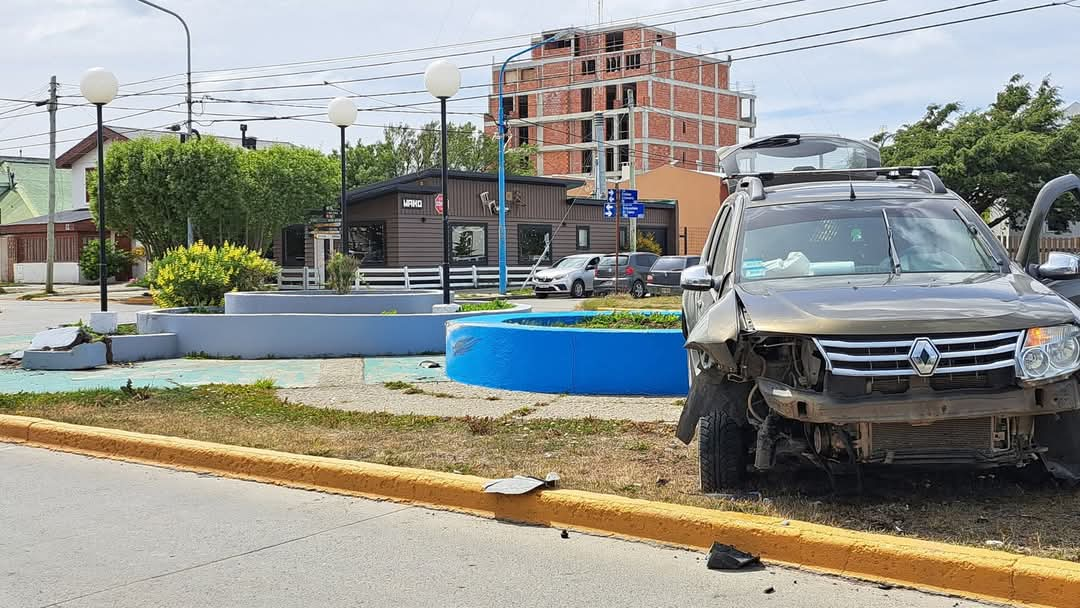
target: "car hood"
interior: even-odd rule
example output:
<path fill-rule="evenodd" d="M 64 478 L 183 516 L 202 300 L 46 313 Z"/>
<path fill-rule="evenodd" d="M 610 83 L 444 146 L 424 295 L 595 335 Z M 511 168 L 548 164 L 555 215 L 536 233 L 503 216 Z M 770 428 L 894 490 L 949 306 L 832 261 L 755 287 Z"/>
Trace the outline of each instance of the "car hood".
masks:
<path fill-rule="evenodd" d="M 573 270 L 563 269 L 545 269 L 536 272 L 537 277 L 554 279 L 566 277 L 574 272 Z"/>
<path fill-rule="evenodd" d="M 897 276 L 881 275 L 776 279 L 738 283 L 735 291 L 756 331 L 813 335 L 857 335 L 924 334 L 1010 330 L 1078 321 L 1080 309 L 1025 273 L 910 273 Z"/>

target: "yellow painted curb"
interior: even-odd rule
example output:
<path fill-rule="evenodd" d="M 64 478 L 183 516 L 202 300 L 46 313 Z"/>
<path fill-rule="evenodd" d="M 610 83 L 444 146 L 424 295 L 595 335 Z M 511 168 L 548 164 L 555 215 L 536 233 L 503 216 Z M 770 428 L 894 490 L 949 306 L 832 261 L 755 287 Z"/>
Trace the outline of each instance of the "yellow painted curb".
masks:
<path fill-rule="evenodd" d="M 486 478 L 271 451 L 77 425 L 0 414 L 0 439 L 95 456 L 166 466 L 297 487 L 419 504 L 496 518 L 648 540 L 703 550 L 716 539 L 770 560 L 863 579 L 890 582 L 976 598 L 1057 608 L 1080 607 L 1080 564 L 899 537 L 856 532 L 802 522 L 570 490 L 549 490 L 516 497 L 483 493 Z"/>

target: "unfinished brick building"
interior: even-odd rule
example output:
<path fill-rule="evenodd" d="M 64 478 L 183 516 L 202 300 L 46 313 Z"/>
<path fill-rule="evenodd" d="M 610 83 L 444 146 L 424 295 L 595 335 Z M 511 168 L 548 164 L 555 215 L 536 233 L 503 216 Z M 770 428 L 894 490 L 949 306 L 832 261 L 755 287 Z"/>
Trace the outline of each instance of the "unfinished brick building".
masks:
<path fill-rule="evenodd" d="M 714 170 L 716 148 L 737 143 L 741 129 L 745 137 L 752 137 L 756 123 L 754 95 L 731 89 L 729 61 L 709 55 L 678 50 L 674 31 L 637 24 L 573 30 L 569 37 L 546 33 L 533 41 L 551 40 L 533 50 L 530 59 L 508 65 L 504 82 L 504 98 L 509 146 L 532 144 L 538 147 L 536 162 L 538 175 L 591 176 L 597 143 L 593 140 L 593 114 L 604 113 L 605 168 L 611 178 L 618 174 L 623 164 L 630 161 L 629 96 L 634 95 L 634 163 L 639 172 L 671 163 L 689 169 Z M 494 66 L 486 132 L 495 136 L 498 105 L 498 66 Z"/>

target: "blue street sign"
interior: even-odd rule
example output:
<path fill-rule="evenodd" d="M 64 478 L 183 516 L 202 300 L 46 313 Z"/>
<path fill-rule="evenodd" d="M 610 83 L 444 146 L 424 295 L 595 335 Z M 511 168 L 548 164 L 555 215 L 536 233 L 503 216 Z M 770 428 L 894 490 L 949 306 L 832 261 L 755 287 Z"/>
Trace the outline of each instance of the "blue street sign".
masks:
<path fill-rule="evenodd" d="M 607 199 L 610 204 L 616 202 L 618 190 L 614 189 L 607 189 Z"/>
<path fill-rule="evenodd" d="M 623 189 L 619 191 L 620 193 L 620 199 L 623 205 L 629 204 L 636 204 L 638 200 L 638 191 L 629 189 Z M 609 190 L 609 197 L 611 196 L 612 190 Z"/>
<path fill-rule="evenodd" d="M 615 217 L 616 213 L 615 210 L 616 206 L 613 202 L 609 202 L 604 204 L 603 217 L 610 219 Z"/>
<path fill-rule="evenodd" d="M 607 219 L 611 219 L 616 217 L 617 211 L 618 190 L 614 189 L 607 189 L 607 202 L 604 206 L 603 213 L 603 217 Z"/>
<path fill-rule="evenodd" d="M 622 218 L 633 219 L 644 217 L 645 213 L 644 203 L 640 203 L 636 202 L 632 203 L 623 202 L 621 206 Z"/>

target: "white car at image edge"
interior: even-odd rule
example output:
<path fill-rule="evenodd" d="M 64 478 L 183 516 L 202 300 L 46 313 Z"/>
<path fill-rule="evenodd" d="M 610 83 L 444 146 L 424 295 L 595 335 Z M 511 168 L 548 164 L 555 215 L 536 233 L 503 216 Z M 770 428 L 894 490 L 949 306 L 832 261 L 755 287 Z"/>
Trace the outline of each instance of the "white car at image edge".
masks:
<path fill-rule="evenodd" d="M 582 298 L 592 293 L 593 289 L 593 277 L 601 256 L 596 254 L 576 254 L 559 259 L 552 267 L 537 272 L 532 283 L 536 297 L 542 299 L 552 294 L 565 295 L 575 298 Z"/>

